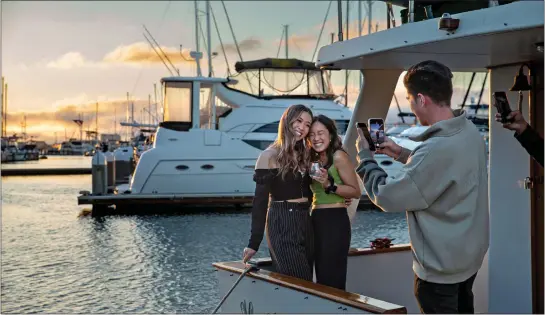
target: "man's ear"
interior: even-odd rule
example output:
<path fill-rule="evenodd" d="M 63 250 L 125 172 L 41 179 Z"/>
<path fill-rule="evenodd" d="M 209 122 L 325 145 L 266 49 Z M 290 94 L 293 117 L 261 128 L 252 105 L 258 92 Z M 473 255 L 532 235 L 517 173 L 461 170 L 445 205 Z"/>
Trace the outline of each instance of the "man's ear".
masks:
<path fill-rule="evenodd" d="M 423 107 L 426 103 L 426 96 L 422 95 L 424 94 L 418 93 L 417 96 L 416 102 L 418 106 Z"/>

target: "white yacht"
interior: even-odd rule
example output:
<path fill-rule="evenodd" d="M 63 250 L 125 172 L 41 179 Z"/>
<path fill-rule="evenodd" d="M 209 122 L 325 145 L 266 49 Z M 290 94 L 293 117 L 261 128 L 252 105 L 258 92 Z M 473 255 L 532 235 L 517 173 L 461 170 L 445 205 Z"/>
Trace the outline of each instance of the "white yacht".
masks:
<path fill-rule="evenodd" d="M 185 198 L 228 199 L 234 197 L 252 198 L 256 185 L 252 179 L 256 160 L 259 154 L 275 140 L 281 115 L 291 105 L 300 103 L 309 106 L 315 115 L 323 114 L 335 120 L 341 135 L 345 135 L 352 111 L 336 102 L 325 71 L 318 69 L 313 63 L 295 59 L 264 59 L 236 63 L 238 75 L 232 78 L 194 77 L 167 77 L 162 79 L 164 94 L 164 119 L 157 131 L 153 148 L 142 153 L 131 180 L 130 194 L 179 195 Z"/>
<path fill-rule="evenodd" d="M 365 120 L 371 117 L 385 117 L 399 76 L 412 65 L 425 60 L 435 60 L 447 65 L 455 72 L 488 71 L 490 79 L 488 99 L 494 91 L 505 91 L 514 110 L 519 96 L 513 84 L 515 75 L 531 84 L 520 95 L 523 100 L 522 112 L 534 129 L 543 135 L 544 33 L 544 1 L 514 1 L 499 5 L 497 1 L 483 2 L 461 2 L 451 7 L 452 1 L 435 1 L 429 6 L 437 10 L 444 8 L 456 9 L 458 13 L 450 15 L 453 20 L 433 18 L 414 21 L 416 6 L 424 12 L 422 1 L 398 1 L 409 5 L 408 22 L 396 27 L 323 47 L 319 51 L 317 64 L 325 68 L 361 70 L 365 80 L 349 125 L 354 126 L 358 120 Z M 513 132 L 505 129 L 489 116 L 489 185 L 490 243 L 488 251 L 474 283 L 475 313 L 544 313 L 544 281 L 543 255 L 544 251 L 543 168 L 533 160 L 513 136 Z M 287 276 L 277 273 L 267 257 L 257 261 L 260 269 L 248 272 L 247 266 L 240 261 L 213 263 L 217 270 L 219 297 L 222 301 L 219 308 L 220 313 L 309 313 L 420 313 L 413 291 L 414 277 L 410 244 L 396 244 L 384 249 L 362 248 L 352 249 L 349 253 L 346 291 Z M 344 142 L 352 156 L 355 152 L 356 134 L 350 126 Z M 368 236 L 372 238 L 389 235 Z"/>

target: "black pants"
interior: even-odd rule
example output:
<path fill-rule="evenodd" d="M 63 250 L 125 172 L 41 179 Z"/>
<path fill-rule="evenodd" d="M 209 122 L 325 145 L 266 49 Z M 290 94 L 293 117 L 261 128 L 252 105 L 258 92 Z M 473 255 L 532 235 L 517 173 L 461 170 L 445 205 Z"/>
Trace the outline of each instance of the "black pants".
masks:
<path fill-rule="evenodd" d="M 441 284 L 428 282 L 421 279 L 415 275 L 414 290 L 415 296 L 419 304 L 422 313 L 429 314 L 470 314 L 474 313 L 474 296 L 472 290 L 473 284 L 477 274 L 475 274 L 468 279 L 462 282 L 453 284 Z"/>
<path fill-rule="evenodd" d="M 323 208 L 313 210 L 312 217 L 315 239 L 315 263 L 317 283 L 345 290 L 346 286 L 347 263 L 349 250 L 351 239 L 351 227 L 346 208 Z"/>
<path fill-rule="evenodd" d="M 310 281 L 313 281 L 313 258 L 314 244 L 312 223 L 310 215 L 310 203 L 271 202 L 267 215 L 266 227 L 268 244 L 272 259 L 276 272 Z"/>

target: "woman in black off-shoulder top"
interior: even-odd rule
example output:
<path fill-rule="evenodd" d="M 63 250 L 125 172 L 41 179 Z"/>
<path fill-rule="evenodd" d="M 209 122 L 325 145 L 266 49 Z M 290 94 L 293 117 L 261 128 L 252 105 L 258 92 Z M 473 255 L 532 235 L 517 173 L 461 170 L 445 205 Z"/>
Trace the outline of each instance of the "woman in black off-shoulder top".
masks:
<path fill-rule="evenodd" d="M 268 245 L 276 272 L 310 281 L 313 279 L 313 251 L 314 245 L 312 223 L 310 215 L 310 203 L 312 199 L 308 170 L 310 163 L 310 146 L 306 138 L 313 118 L 311 110 L 303 105 L 292 105 L 283 113 L 279 125 L 277 139 L 270 147 L 261 153 L 257 160 L 254 178 L 256 185 L 255 195 L 253 201 L 251 235 L 248 246 L 243 251 L 243 261 L 247 262 L 258 250 L 266 228 Z"/>

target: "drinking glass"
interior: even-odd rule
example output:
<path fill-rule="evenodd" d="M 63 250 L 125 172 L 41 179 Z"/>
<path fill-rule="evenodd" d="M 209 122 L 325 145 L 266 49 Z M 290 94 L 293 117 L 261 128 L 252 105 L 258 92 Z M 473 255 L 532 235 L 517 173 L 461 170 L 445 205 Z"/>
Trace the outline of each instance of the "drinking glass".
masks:
<path fill-rule="evenodd" d="M 309 171 L 310 176 L 317 176 L 319 174 L 320 170 L 320 164 L 316 162 L 313 162 L 311 166 L 310 173 Z"/>

